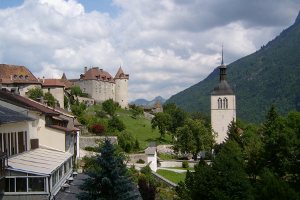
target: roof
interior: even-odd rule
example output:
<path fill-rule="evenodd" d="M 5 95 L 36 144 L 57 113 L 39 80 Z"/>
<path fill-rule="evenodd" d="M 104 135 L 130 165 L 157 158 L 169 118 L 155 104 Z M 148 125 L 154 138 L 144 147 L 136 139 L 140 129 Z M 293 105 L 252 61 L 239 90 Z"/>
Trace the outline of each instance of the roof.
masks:
<path fill-rule="evenodd" d="M 74 127 L 75 128 L 70 128 L 57 125 L 45 125 L 48 127 L 62 131 L 67 132 L 71 132 L 79 130 L 80 129 L 78 129 Z"/>
<path fill-rule="evenodd" d="M 226 80 L 221 80 L 217 86 L 216 86 L 211 94 L 214 95 L 233 95 L 234 93 L 230 86 L 227 82 Z"/>
<path fill-rule="evenodd" d="M 115 82 L 114 81 L 111 75 L 107 72 L 102 69 L 99 69 L 99 67 L 92 67 L 94 68 L 90 68 L 85 74 L 83 74 L 81 79 L 86 80 L 99 80 L 111 82 Z"/>
<path fill-rule="evenodd" d="M 156 147 L 149 147 L 145 150 L 145 154 L 150 155 L 154 155 L 156 152 Z"/>
<path fill-rule="evenodd" d="M 64 72 L 61 78 L 61 80 L 64 84 L 66 89 L 71 88 L 74 84 L 72 82 L 68 80 Z"/>
<path fill-rule="evenodd" d="M 116 74 L 114 79 L 129 79 L 129 75 L 124 73 L 121 67 L 120 67 L 117 73 L 118 74 Z"/>
<path fill-rule="evenodd" d="M 25 97 L 15 94 L 5 91 L 1 91 L 0 89 L 0 100 L 2 100 L 9 103 L 31 110 L 38 111 L 48 115 L 59 115 L 59 113 L 48 107 L 40 103 Z"/>
<path fill-rule="evenodd" d="M 0 82 L 6 84 L 16 83 L 23 84 L 39 84 L 38 79 L 31 73 L 29 69 L 24 66 L 10 65 L 4 64 L 0 64 Z"/>
<path fill-rule="evenodd" d="M 65 87 L 65 83 L 60 79 L 43 79 L 42 82 L 42 86 L 44 87 L 48 87 L 46 86 L 51 87 Z"/>
<path fill-rule="evenodd" d="M 0 106 L 0 124 L 12 123 L 26 121 L 32 121 L 36 120 L 23 114 L 19 112 L 14 111 L 10 109 L 6 108 L 2 106 Z"/>
<path fill-rule="evenodd" d="M 7 169 L 29 173 L 44 175 L 49 175 L 71 157 L 73 155 L 67 152 L 62 152 L 54 150 L 42 148 L 38 148 L 33 150 L 32 150 L 24 152 L 25 153 L 18 154 L 15 156 L 8 158 L 8 162 L 9 168 Z"/>

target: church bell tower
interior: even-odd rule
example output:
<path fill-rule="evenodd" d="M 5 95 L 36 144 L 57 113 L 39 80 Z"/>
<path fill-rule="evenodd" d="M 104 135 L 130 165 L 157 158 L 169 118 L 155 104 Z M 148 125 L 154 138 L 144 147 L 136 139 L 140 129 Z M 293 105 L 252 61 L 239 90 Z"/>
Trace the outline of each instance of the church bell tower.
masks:
<path fill-rule="evenodd" d="M 228 126 L 232 120 L 236 121 L 236 104 L 235 95 L 233 91 L 228 83 L 226 79 L 226 72 L 227 68 L 224 64 L 223 55 L 223 47 L 222 49 L 222 58 L 221 65 L 217 68 L 219 68 L 219 82 L 215 87 L 212 93 L 211 94 L 211 123 L 213 131 L 217 133 L 216 141 L 218 144 L 222 143 L 225 139 L 227 135 Z"/>

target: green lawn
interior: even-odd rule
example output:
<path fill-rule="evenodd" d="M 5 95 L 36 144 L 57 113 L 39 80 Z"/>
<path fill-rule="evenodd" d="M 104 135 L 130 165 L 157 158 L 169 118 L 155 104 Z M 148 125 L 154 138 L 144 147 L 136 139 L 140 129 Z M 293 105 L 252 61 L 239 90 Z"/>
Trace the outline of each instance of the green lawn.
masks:
<path fill-rule="evenodd" d="M 184 181 L 186 176 L 186 173 L 177 173 L 172 171 L 159 169 L 156 173 L 157 173 L 167 179 L 177 184 L 181 181 Z"/>
<path fill-rule="evenodd" d="M 151 121 L 146 119 L 145 118 L 141 116 L 136 119 L 135 119 L 131 117 L 131 113 L 128 111 L 119 109 L 117 112 L 118 117 L 123 121 L 126 127 L 126 130 L 131 133 L 134 137 L 136 137 L 139 142 L 142 149 L 144 149 L 148 146 L 150 142 L 154 141 L 157 145 L 160 144 L 170 144 L 171 142 L 171 136 L 166 134 L 164 139 L 160 139 L 160 134 L 158 130 L 159 129 L 152 130 L 151 125 Z"/>

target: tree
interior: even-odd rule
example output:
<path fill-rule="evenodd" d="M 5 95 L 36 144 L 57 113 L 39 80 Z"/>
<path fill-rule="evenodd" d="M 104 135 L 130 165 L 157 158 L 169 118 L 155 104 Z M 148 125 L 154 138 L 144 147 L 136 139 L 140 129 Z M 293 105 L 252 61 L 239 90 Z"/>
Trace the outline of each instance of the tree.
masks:
<path fill-rule="evenodd" d="M 124 157 L 116 152 L 116 148 L 107 140 L 105 140 L 104 144 L 100 151 L 101 155 L 98 155 L 91 164 L 93 167 L 88 167 L 87 173 L 89 176 L 82 185 L 81 188 L 83 192 L 79 194 L 78 198 L 84 200 L 104 199 L 107 200 L 130 200 L 141 199 L 140 195 L 137 191 L 137 189 L 131 180 L 128 174 L 128 171 L 124 162 Z"/>
<path fill-rule="evenodd" d="M 152 129 L 156 129 L 154 128 L 158 127 L 160 134 L 160 138 L 163 138 L 165 134 L 169 128 L 171 124 L 171 116 L 169 114 L 162 112 L 160 113 L 156 113 L 154 117 L 151 121 L 152 127 Z"/>
<path fill-rule="evenodd" d="M 152 176 L 150 167 L 147 165 L 141 169 L 141 173 L 138 179 L 138 182 L 139 190 L 141 194 L 143 200 L 155 200 L 156 192 L 157 187 L 155 179 Z"/>
<path fill-rule="evenodd" d="M 164 105 L 164 113 L 166 113 L 170 115 L 171 116 L 171 120 L 170 124 L 168 128 L 168 132 L 169 131 L 173 134 L 175 134 L 178 127 L 182 127 L 184 125 L 185 121 L 186 120 L 188 116 L 186 112 L 179 108 L 173 103 L 169 104 Z"/>
<path fill-rule="evenodd" d="M 293 129 L 289 128 L 286 120 L 278 115 L 273 105 L 267 114 L 266 119 L 263 125 L 261 133 L 262 134 L 262 138 L 264 145 L 263 157 L 265 166 L 278 175 L 282 177 L 289 173 L 295 162 L 295 153 L 297 150 L 297 133 L 294 132 Z"/>
<path fill-rule="evenodd" d="M 213 135 L 211 130 L 207 128 L 201 120 L 193 120 L 189 118 L 185 122 L 183 127 L 181 127 L 177 128 L 176 135 L 177 140 L 175 142 L 175 147 L 177 151 L 181 151 L 183 153 L 192 153 L 194 159 L 197 159 L 197 155 L 202 151 L 210 151 L 213 146 L 214 142 L 214 135 Z"/>
<path fill-rule="evenodd" d="M 72 86 L 71 89 L 71 95 L 78 97 L 79 95 L 81 97 L 83 93 L 80 87 L 76 85 L 77 86 Z"/>
<path fill-rule="evenodd" d="M 92 124 L 91 131 L 97 135 L 101 135 L 105 130 L 105 127 L 103 125 L 99 124 L 94 124 L 93 126 Z"/>
<path fill-rule="evenodd" d="M 216 199 L 223 199 L 227 200 L 232 199 L 253 199 L 252 193 L 252 188 L 248 179 L 246 173 L 244 169 L 244 161 L 241 149 L 237 143 L 232 140 L 228 140 L 224 145 L 220 152 L 216 157 L 211 166 L 207 165 L 204 161 L 200 161 L 198 165 L 195 166 L 195 172 L 187 172 L 186 178 L 184 182 L 179 183 L 179 185 L 176 189 L 178 195 L 180 199 L 194 200 L 203 199 L 213 200 Z"/>
<path fill-rule="evenodd" d="M 44 99 L 46 102 L 48 106 L 54 107 L 57 103 L 58 102 L 50 92 L 48 92 L 44 94 Z"/>
<path fill-rule="evenodd" d="M 142 107 L 138 106 L 136 106 L 135 104 L 130 106 L 132 115 L 133 118 L 137 118 L 137 116 L 142 115 L 144 111 Z"/>
<path fill-rule="evenodd" d="M 241 130 L 242 131 L 237 125 L 235 121 L 231 121 L 229 125 L 228 126 L 227 136 L 226 140 L 230 140 L 229 139 L 236 141 L 242 148 L 241 134 Z"/>
<path fill-rule="evenodd" d="M 69 108 L 69 101 L 68 97 L 64 95 L 64 108 L 67 109 Z"/>
<path fill-rule="evenodd" d="M 102 104 L 102 109 L 106 112 L 111 116 L 115 116 L 114 115 L 118 106 L 117 102 L 116 104 L 112 99 L 111 99 L 104 101 Z"/>
<path fill-rule="evenodd" d="M 41 88 L 35 87 L 36 88 L 29 89 L 27 93 L 27 95 L 29 98 L 34 100 L 37 101 L 44 96 L 43 90 Z"/>
<path fill-rule="evenodd" d="M 108 120 L 108 129 L 112 132 L 118 131 L 122 131 L 126 129 L 124 128 L 126 128 L 124 123 L 119 118 L 115 116 L 112 117 L 112 118 Z"/>
<path fill-rule="evenodd" d="M 133 151 L 134 150 L 139 150 L 139 145 L 138 141 L 129 133 L 124 131 L 118 134 L 118 145 L 127 153 L 129 153 Z"/>

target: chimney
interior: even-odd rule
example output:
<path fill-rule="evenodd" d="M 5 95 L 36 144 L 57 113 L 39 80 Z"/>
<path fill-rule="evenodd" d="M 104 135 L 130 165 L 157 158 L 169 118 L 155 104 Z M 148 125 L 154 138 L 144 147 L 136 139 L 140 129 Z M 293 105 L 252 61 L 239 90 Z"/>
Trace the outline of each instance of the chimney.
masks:
<path fill-rule="evenodd" d="M 42 83 L 46 82 L 45 81 L 45 77 L 43 75 Z"/>
<path fill-rule="evenodd" d="M 10 79 L 13 80 L 13 75 L 10 75 Z"/>
<path fill-rule="evenodd" d="M 84 75 L 87 71 L 87 67 L 84 67 Z"/>

